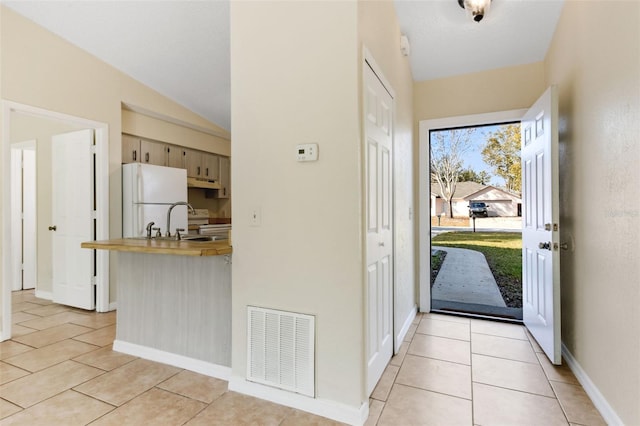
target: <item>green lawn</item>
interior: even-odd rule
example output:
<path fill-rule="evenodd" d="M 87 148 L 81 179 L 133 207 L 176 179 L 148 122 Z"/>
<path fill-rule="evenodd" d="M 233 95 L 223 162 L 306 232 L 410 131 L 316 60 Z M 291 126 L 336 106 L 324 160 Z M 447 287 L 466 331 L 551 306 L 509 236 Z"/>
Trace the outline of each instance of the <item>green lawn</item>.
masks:
<path fill-rule="evenodd" d="M 445 246 L 475 250 L 483 253 L 495 278 L 507 305 L 511 307 L 522 307 L 522 239 L 520 233 L 498 232 L 448 232 L 432 237 L 432 245 Z"/>

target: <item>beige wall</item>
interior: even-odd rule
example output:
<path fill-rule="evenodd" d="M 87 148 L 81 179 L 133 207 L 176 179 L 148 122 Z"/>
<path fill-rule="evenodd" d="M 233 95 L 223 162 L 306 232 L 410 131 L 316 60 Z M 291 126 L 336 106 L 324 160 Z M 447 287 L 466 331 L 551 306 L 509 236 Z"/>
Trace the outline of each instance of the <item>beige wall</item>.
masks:
<path fill-rule="evenodd" d="M 28 140 L 36 140 L 36 169 L 37 193 L 36 197 L 37 209 L 37 281 L 36 290 L 40 292 L 51 292 L 53 275 L 52 270 L 52 233 L 47 230 L 49 225 L 53 225 L 52 218 L 52 165 L 51 161 L 52 151 L 51 136 L 81 129 L 65 123 L 40 118 L 24 114 L 11 112 L 11 128 L 10 143 L 16 143 Z"/>
<path fill-rule="evenodd" d="M 546 81 L 559 87 L 561 125 L 560 130 L 560 187 L 562 240 L 575 239 L 575 250 L 562 252 L 561 264 L 562 294 L 562 340 L 589 377 L 611 406 L 623 424 L 632 425 L 640 424 L 640 257 L 640 5 L 638 1 L 615 1 L 599 2 L 567 1 L 545 62 Z"/>
<path fill-rule="evenodd" d="M 111 237 L 121 236 L 121 217 L 120 170 L 121 148 L 120 134 L 122 130 L 121 119 L 122 104 L 133 105 L 177 120 L 224 134 L 224 130 L 129 77 L 17 14 L 1 5 L 0 35 L 1 45 L 0 98 L 49 110 L 105 123 L 109 126 L 110 225 Z M 111 301 L 115 296 L 115 285 L 111 285 Z M 112 267 L 111 276 L 115 277 L 115 271 Z"/>
<path fill-rule="evenodd" d="M 246 308 L 250 305 L 316 315 L 316 387 L 318 400 L 339 401 L 346 406 L 357 408 L 363 403 L 363 333 L 360 135 L 358 105 L 357 3 L 353 2 L 231 2 L 231 37 L 232 170 L 233 190 L 232 209 L 234 217 L 232 374 L 238 381 L 246 377 Z M 295 162 L 295 146 L 301 143 L 319 143 L 319 161 L 310 163 Z M 250 227 L 249 218 L 253 209 L 260 209 L 261 226 Z"/>
<path fill-rule="evenodd" d="M 245 377 L 246 357 L 246 306 L 254 305 L 316 315 L 317 397 L 356 409 L 367 403 L 364 345 L 364 305 L 363 199 L 360 94 L 362 66 L 361 42 L 369 49 L 396 93 L 395 166 L 401 169 L 395 182 L 400 251 L 408 257 L 399 272 L 400 315 L 406 317 L 416 304 L 413 277 L 413 223 L 408 211 L 412 204 L 412 82 L 407 58 L 401 57 L 397 46 L 400 34 L 392 1 L 380 2 L 297 2 L 231 3 L 232 107 L 234 210 L 233 315 L 233 375 L 240 380 Z M 296 163 L 294 153 L 296 143 L 315 142 L 319 144 L 319 161 L 312 163 Z M 262 221 L 258 228 L 248 225 L 252 209 L 260 209 Z"/>
<path fill-rule="evenodd" d="M 415 269 L 413 185 L 413 81 L 409 59 L 401 54 L 399 44 L 401 33 L 392 0 L 384 1 L 362 1 L 358 3 L 358 28 L 360 43 L 366 47 L 374 58 L 394 92 L 395 124 L 393 133 L 394 177 L 394 226 L 395 238 L 394 245 L 395 281 L 394 302 L 395 308 L 394 312 L 395 332 L 398 333 L 417 304 L 417 295 L 415 275 Z"/>
<path fill-rule="evenodd" d="M 502 68 L 488 71 L 414 83 L 414 110 L 416 130 L 415 136 L 417 141 L 417 126 L 420 120 L 424 120 L 528 108 L 535 102 L 545 89 L 543 62 L 537 62 L 531 64 Z"/>

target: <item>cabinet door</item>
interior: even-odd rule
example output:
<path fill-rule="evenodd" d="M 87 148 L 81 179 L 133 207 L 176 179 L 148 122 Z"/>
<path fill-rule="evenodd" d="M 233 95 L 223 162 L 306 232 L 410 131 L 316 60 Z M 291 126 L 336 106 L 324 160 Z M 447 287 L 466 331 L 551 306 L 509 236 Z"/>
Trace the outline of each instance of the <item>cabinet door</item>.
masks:
<path fill-rule="evenodd" d="M 183 153 L 183 149 L 177 146 L 171 145 L 165 145 L 166 152 L 167 166 L 177 168 L 185 168 L 184 164 Z"/>
<path fill-rule="evenodd" d="M 203 177 L 209 181 L 219 181 L 219 156 L 212 154 L 206 153 L 202 153 L 202 165 Z"/>
<path fill-rule="evenodd" d="M 140 151 L 141 143 L 140 138 L 126 134 L 122 134 L 122 164 L 140 162 Z"/>
<path fill-rule="evenodd" d="M 202 157 L 200 152 L 195 150 L 187 149 L 183 149 L 184 167 L 187 171 L 187 177 L 202 178 L 203 176 L 202 161 Z"/>
<path fill-rule="evenodd" d="M 230 162 L 230 157 L 220 157 L 220 183 L 222 186 L 222 188 L 218 190 L 218 198 L 230 198 L 231 192 L 231 185 Z"/>
<path fill-rule="evenodd" d="M 166 155 L 165 144 L 142 139 L 141 142 L 141 149 L 142 155 L 141 162 L 156 165 L 162 166 L 166 166 Z"/>

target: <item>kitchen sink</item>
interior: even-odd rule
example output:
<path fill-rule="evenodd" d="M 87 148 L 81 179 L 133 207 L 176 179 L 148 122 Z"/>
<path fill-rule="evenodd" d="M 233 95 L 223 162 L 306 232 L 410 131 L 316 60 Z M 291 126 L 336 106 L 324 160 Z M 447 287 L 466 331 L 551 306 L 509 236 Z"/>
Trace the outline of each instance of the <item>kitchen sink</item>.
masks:
<path fill-rule="evenodd" d="M 215 241 L 218 239 L 214 236 L 198 235 L 181 235 L 181 241 L 198 242 L 208 242 Z M 179 241 L 172 237 L 153 237 L 150 241 Z M 129 237 L 125 239 L 138 240 L 148 240 L 147 237 Z"/>

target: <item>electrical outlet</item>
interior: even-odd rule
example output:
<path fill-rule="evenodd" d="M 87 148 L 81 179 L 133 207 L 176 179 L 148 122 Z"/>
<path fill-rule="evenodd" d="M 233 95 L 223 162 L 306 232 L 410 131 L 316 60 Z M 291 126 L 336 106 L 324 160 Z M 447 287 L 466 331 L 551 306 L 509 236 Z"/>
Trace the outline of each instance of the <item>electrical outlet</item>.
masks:
<path fill-rule="evenodd" d="M 250 210 L 250 226 L 257 227 L 261 225 L 261 211 L 259 207 L 255 207 Z"/>

